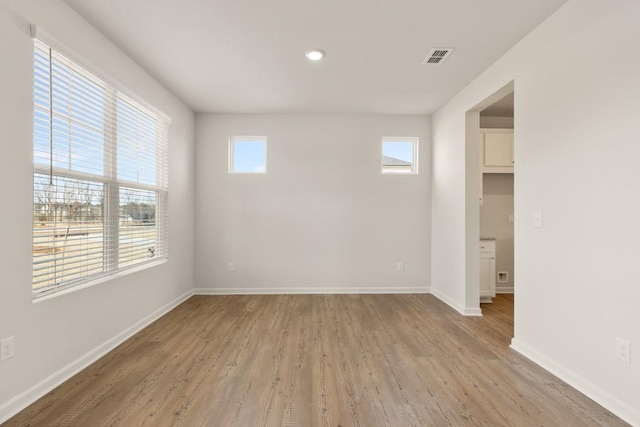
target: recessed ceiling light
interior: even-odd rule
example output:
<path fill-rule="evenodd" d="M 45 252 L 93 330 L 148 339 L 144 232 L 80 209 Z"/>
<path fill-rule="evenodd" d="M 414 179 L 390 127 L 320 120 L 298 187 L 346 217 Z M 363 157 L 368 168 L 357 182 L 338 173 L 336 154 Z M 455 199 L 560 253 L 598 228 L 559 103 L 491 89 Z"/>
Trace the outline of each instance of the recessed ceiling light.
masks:
<path fill-rule="evenodd" d="M 318 49 L 314 49 L 307 51 L 305 54 L 307 58 L 313 61 L 317 61 L 323 58 L 325 54 L 326 53 L 322 50 Z"/>

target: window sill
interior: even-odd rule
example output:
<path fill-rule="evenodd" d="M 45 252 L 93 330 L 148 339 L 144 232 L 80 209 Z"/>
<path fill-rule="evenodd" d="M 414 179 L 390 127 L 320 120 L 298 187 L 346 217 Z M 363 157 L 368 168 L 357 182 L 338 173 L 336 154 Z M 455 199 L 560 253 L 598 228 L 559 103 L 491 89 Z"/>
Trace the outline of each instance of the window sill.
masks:
<path fill-rule="evenodd" d="M 402 176 L 411 175 L 418 175 L 418 172 L 410 171 L 382 171 L 381 174 L 384 175 L 404 175 Z"/>
<path fill-rule="evenodd" d="M 34 293 L 32 301 L 34 304 L 65 295 L 91 287 L 95 286 L 99 284 L 129 275 L 133 273 L 151 268 L 168 262 L 168 258 L 164 258 L 155 261 L 132 267 L 96 278 L 81 284 L 62 289 L 58 291 L 39 296 Z"/>

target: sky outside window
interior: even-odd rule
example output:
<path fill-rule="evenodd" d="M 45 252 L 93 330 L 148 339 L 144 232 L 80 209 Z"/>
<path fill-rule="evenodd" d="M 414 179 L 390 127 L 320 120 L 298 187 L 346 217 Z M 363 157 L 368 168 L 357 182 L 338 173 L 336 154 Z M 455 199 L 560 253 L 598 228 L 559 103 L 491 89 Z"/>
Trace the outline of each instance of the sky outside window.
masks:
<path fill-rule="evenodd" d="M 383 155 L 389 157 L 396 159 L 402 160 L 406 162 L 413 163 L 414 144 L 413 141 L 385 141 L 383 144 Z"/>
<path fill-rule="evenodd" d="M 231 173 L 266 173 L 266 140 L 262 140 L 251 138 L 232 138 L 232 166 Z"/>

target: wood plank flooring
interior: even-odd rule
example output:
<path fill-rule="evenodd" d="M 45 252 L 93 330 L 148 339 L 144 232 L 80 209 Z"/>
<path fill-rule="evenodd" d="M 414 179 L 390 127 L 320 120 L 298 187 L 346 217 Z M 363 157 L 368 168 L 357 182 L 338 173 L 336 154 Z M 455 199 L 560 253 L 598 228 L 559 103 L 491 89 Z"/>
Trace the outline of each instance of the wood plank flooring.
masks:
<path fill-rule="evenodd" d="M 195 296 L 8 421 L 6 425 L 125 426 L 514 426 L 618 426 L 626 423 L 561 381 L 507 347 L 512 336 L 513 296 L 500 294 L 493 304 L 483 304 L 484 317 L 464 318 L 431 295 L 264 295 L 260 296 Z"/>

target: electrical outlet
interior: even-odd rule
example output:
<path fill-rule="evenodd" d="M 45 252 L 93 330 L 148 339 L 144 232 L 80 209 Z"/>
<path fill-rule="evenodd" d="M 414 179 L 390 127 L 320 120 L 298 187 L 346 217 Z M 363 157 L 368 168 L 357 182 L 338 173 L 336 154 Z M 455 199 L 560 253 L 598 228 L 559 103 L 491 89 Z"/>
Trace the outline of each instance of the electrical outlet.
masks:
<path fill-rule="evenodd" d="M 533 226 L 536 228 L 543 228 L 543 216 L 541 211 L 537 211 L 533 213 Z"/>
<path fill-rule="evenodd" d="M 235 270 L 234 263 L 232 262 L 228 262 L 227 265 L 227 271 L 229 272 L 233 272 Z"/>
<path fill-rule="evenodd" d="M 3 361 L 12 357 L 13 357 L 14 353 L 15 345 L 13 336 L 0 340 L 0 361 Z"/>
<path fill-rule="evenodd" d="M 630 342 L 625 340 L 621 338 L 616 338 L 616 356 L 620 359 L 630 364 Z"/>
<path fill-rule="evenodd" d="M 399 272 L 403 272 L 404 270 L 404 262 L 398 262 L 397 265 L 397 271 Z"/>

